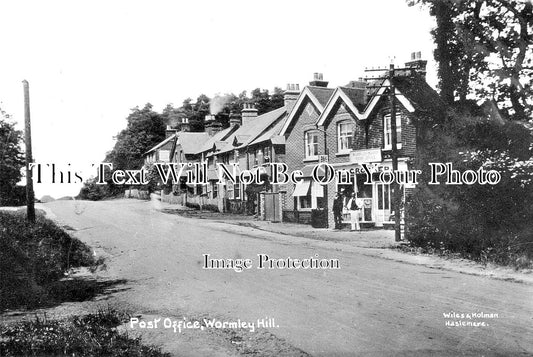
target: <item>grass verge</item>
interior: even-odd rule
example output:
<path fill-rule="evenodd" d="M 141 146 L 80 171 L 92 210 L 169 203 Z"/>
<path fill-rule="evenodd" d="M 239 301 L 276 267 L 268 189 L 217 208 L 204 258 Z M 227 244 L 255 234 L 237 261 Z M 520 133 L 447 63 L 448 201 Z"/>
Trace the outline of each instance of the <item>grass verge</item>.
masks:
<path fill-rule="evenodd" d="M 90 248 L 79 240 L 72 237 L 52 221 L 42 216 L 38 216 L 35 224 L 28 224 L 24 212 L 0 211 L 0 280 L 2 284 L 0 291 L 0 311 L 10 308 L 17 308 L 24 307 L 29 308 L 38 306 L 47 300 L 47 285 L 60 280 L 70 268 L 86 266 L 95 266 L 96 262 Z"/>
<path fill-rule="evenodd" d="M 35 317 L 33 321 L 23 321 L 0 327 L 0 356 L 67 356 L 74 357 L 97 356 L 128 356 L 167 357 L 171 355 L 162 352 L 159 348 L 142 344 L 141 338 L 131 338 L 127 334 L 118 332 L 116 327 L 129 320 L 129 315 L 111 308 L 107 308 L 84 316 L 76 316 L 60 320 Z"/>

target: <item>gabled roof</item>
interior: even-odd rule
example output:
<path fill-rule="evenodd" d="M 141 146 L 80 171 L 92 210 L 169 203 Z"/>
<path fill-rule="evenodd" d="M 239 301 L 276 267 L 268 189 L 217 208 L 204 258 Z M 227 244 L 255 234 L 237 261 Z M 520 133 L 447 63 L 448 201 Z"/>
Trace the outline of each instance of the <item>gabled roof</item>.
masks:
<path fill-rule="evenodd" d="M 396 77 L 393 79 L 393 83 L 400 92 L 405 96 L 417 111 L 430 111 L 434 114 L 444 114 L 446 110 L 446 105 L 442 100 L 438 94 L 420 75 L 415 74 L 410 76 Z"/>
<path fill-rule="evenodd" d="M 237 140 L 237 146 L 229 145 L 220 150 L 220 153 L 228 152 L 234 149 L 238 149 L 246 146 L 257 138 L 267 130 L 279 120 L 285 116 L 287 111 L 285 107 L 281 107 L 279 108 L 268 112 L 248 121 L 237 129 L 235 132 L 228 136 L 225 142 L 232 144 Z"/>
<path fill-rule="evenodd" d="M 176 139 L 177 135 L 178 134 L 173 134 L 153 147 L 149 150 L 144 153 L 143 155 L 146 155 L 158 149 L 171 141 Z"/>
<path fill-rule="evenodd" d="M 279 135 L 280 132 L 284 124 L 284 120 L 280 120 L 273 126 L 248 144 L 251 145 L 258 144 L 270 140 L 272 144 L 285 144 L 285 137 Z"/>
<path fill-rule="evenodd" d="M 177 134 L 178 138 L 177 145 L 181 145 L 182 151 L 186 154 L 196 154 L 199 150 L 209 138 L 208 133 L 202 132 L 179 132 Z"/>
<path fill-rule="evenodd" d="M 307 87 L 310 91 L 320 103 L 323 107 L 326 105 L 333 91 L 333 89 L 331 88 L 323 87 L 309 86 Z"/>
<path fill-rule="evenodd" d="M 234 146 L 239 146 L 243 143 L 249 140 L 250 139 L 250 135 L 237 134 L 234 138 L 233 143 Z"/>
<path fill-rule="evenodd" d="M 289 116 L 285 122 L 280 132 L 280 135 L 285 135 L 288 129 L 293 121 L 300 106 L 308 99 L 314 104 L 320 113 L 322 113 L 326 104 L 334 91 L 334 89 L 330 88 L 322 87 L 306 86 L 298 98 Z"/>
<path fill-rule="evenodd" d="M 238 129 L 238 126 L 231 126 L 227 128 L 220 131 L 216 133 L 207 140 L 202 146 L 199 150 L 198 153 L 200 153 L 212 150 L 214 146 L 223 141 L 224 140 L 236 130 Z"/>
<path fill-rule="evenodd" d="M 340 87 L 339 88 L 350 100 L 354 105 L 354 106 L 360 110 L 363 110 L 366 104 L 367 90 L 363 88 Z"/>
<path fill-rule="evenodd" d="M 362 110 L 358 108 L 350 97 L 346 89 L 347 88 L 338 87 L 328 102 L 322 113 L 319 117 L 316 124 L 319 126 L 323 126 L 326 120 L 338 101 L 342 101 L 346 106 L 354 115 L 358 120 L 364 120 L 368 118 L 388 87 L 390 86 L 390 81 L 386 78 L 376 92 L 375 92 L 370 100 Z M 409 100 L 402 94 L 398 88 L 395 88 L 396 98 L 409 112 L 414 112 L 415 109 Z"/>

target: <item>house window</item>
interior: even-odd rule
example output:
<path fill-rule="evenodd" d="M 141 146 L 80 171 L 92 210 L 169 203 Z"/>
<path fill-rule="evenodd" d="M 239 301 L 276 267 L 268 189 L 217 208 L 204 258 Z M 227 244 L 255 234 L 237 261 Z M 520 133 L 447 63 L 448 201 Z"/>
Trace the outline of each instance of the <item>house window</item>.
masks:
<path fill-rule="evenodd" d="M 238 180 L 234 185 L 234 199 L 241 199 L 241 184 Z"/>
<path fill-rule="evenodd" d="M 306 132 L 305 135 L 305 158 L 316 158 L 318 155 L 318 133 L 316 132 Z"/>
<path fill-rule="evenodd" d="M 342 122 L 338 124 L 337 128 L 338 148 L 338 152 L 342 153 L 349 152 L 352 146 L 353 130 L 353 122 Z"/>
<path fill-rule="evenodd" d="M 162 162 L 169 162 L 169 154 L 170 154 L 169 150 L 160 150 L 159 153 L 159 161 Z"/>
<path fill-rule="evenodd" d="M 264 150 L 264 163 L 270 163 L 270 158 L 271 154 L 270 151 L 271 153 L 270 147 L 265 147 Z"/>
<path fill-rule="evenodd" d="M 234 199 L 234 187 L 235 185 L 230 181 L 228 181 L 227 184 L 227 197 L 230 199 Z"/>
<path fill-rule="evenodd" d="M 391 115 L 389 114 L 385 116 L 384 117 L 384 149 L 387 150 L 391 150 L 392 148 L 392 140 L 391 119 Z M 396 115 L 396 121 L 397 143 L 397 149 L 401 148 L 401 117 L 400 115 Z"/>
<path fill-rule="evenodd" d="M 254 153 L 255 160 L 254 161 L 254 167 L 258 166 L 262 164 L 262 160 L 263 154 L 261 149 L 256 149 Z"/>

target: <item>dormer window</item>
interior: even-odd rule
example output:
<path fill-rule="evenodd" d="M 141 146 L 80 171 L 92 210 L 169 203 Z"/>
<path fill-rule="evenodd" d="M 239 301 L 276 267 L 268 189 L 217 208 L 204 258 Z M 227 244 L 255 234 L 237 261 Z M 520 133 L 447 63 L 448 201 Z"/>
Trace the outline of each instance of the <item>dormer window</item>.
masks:
<path fill-rule="evenodd" d="M 317 159 L 318 157 L 318 132 L 314 131 L 309 131 L 305 133 L 304 143 L 305 149 L 305 158 L 308 159 Z"/>
<path fill-rule="evenodd" d="M 353 122 L 346 121 L 338 124 L 337 127 L 337 133 L 338 147 L 337 149 L 338 153 L 349 153 L 352 147 L 353 131 Z"/>
<path fill-rule="evenodd" d="M 384 116 L 384 145 L 383 150 L 392 150 L 392 138 L 391 119 L 391 115 L 389 114 Z M 401 124 L 402 120 L 401 115 L 396 114 L 396 123 L 397 143 L 397 147 L 399 150 L 402 146 L 401 142 Z"/>

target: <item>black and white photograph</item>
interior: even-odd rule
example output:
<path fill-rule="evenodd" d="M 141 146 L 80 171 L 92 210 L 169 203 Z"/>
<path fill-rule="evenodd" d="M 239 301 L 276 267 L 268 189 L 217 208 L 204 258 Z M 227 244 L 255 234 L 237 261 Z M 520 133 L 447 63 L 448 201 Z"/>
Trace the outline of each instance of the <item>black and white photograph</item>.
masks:
<path fill-rule="evenodd" d="M 97 356 L 199 357 L 204 356 L 364 356 L 478 356 L 482 357 L 533 356 L 533 2 L 529 0 L 444 0 L 306 1 L 182 0 L 46 1 L 0 1 L 1 60 L 0 65 L 0 356 L 92 357 Z"/>

